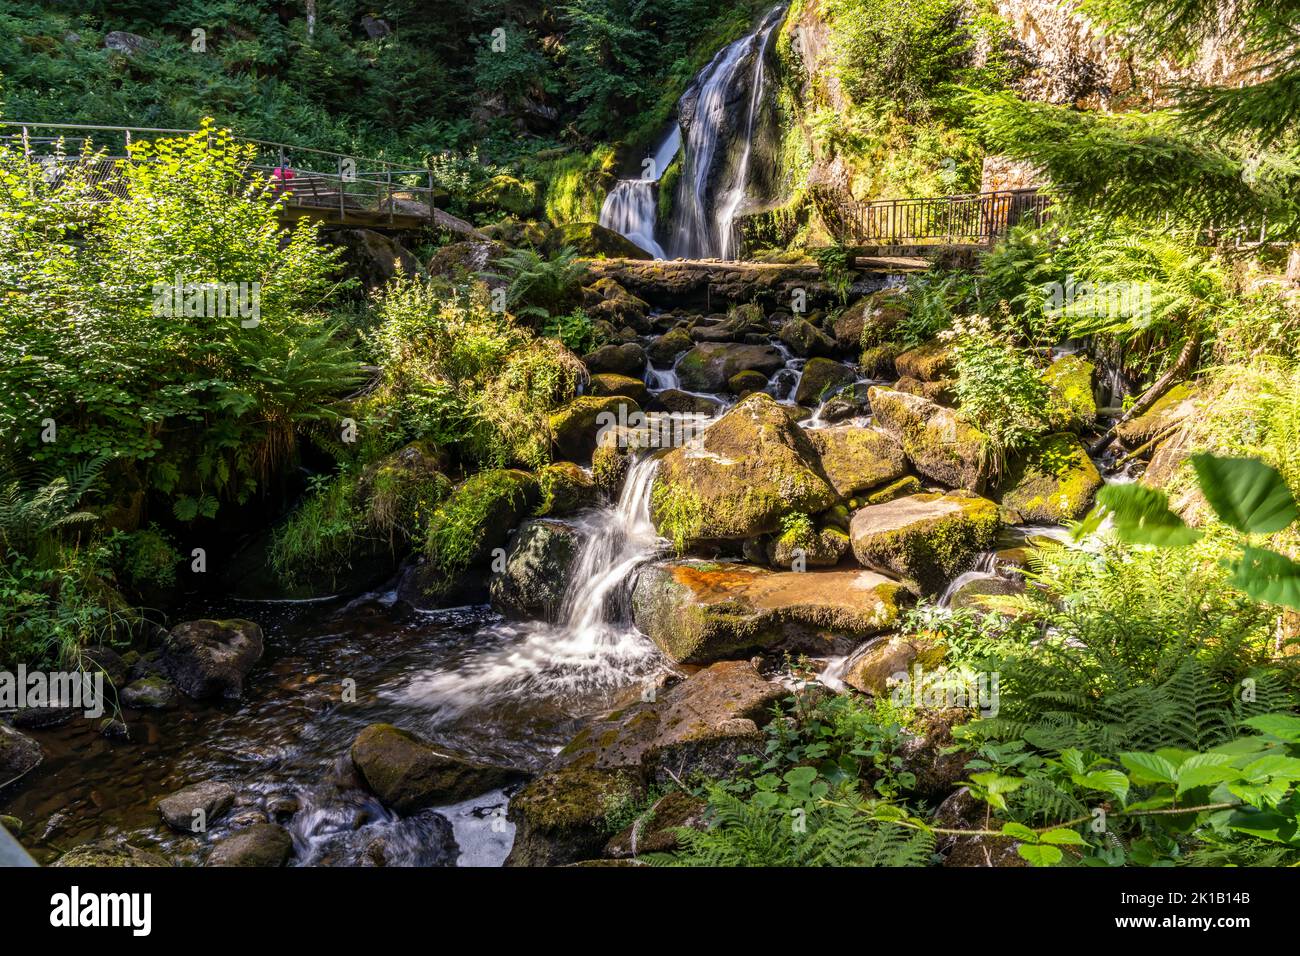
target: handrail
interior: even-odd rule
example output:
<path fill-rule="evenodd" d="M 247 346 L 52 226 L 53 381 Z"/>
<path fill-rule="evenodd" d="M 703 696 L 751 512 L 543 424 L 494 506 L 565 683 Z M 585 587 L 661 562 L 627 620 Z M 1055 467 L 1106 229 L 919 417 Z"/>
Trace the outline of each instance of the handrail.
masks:
<path fill-rule="evenodd" d="M 1018 223 L 1026 221 L 1042 224 L 1047 218 L 1051 201 L 1049 196 L 1034 187 L 929 197 L 886 199 L 863 201 L 841 199 L 832 204 L 830 225 L 841 242 L 896 244 L 923 240 L 992 242 Z"/>

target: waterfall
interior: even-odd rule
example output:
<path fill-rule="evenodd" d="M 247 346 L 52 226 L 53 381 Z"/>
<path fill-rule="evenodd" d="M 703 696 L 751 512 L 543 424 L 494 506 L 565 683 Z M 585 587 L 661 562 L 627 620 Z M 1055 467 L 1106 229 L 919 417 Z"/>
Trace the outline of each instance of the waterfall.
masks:
<path fill-rule="evenodd" d="M 522 695 L 536 699 L 584 698 L 618 690 L 657 670 L 660 661 L 656 649 L 631 623 L 630 595 L 635 570 L 664 547 L 650 518 L 650 494 L 658 461 L 649 455 L 631 466 L 616 503 L 588 513 L 579 520 L 585 534 L 583 545 L 575 558 L 558 625 L 537 621 L 501 623 L 480 633 L 475 639 L 482 649 L 452 669 L 442 668 L 414 676 L 398 693 L 407 701 L 432 707 L 438 719 L 451 719 L 471 709 Z"/>
<path fill-rule="evenodd" d="M 750 160 L 758 116 L 763 104 L 765 60 L 771 36 L 780 23 L 786 8 L 780 5 L 767 13 L 756 30 L 722 50 L 701 72 L 679 106 L 679 113 L 687 117 L 683 169 L 674 200 L 674 223 L 670 252 L 675 256 L 733 258 L 737 249 L 734 221 L 748 185 Z M 739 157 L 733 161 L 727 152 L 737 134 L 743 144 Z M 744 98 L 744 116 L 732 117 L 731 105 L 739 96 Z"/>
<path fill-rule="evenodd" d="M 675 122 L 656 149 L 640 178 L 619 180 L 603 202 L 598 223 L 617 232 L 657 258 L 667 258 L 664 250 L 655 237 L 657 222 L 657 186 L 664 172 L 680 149 L 681 139 L 679 128 Z"/>

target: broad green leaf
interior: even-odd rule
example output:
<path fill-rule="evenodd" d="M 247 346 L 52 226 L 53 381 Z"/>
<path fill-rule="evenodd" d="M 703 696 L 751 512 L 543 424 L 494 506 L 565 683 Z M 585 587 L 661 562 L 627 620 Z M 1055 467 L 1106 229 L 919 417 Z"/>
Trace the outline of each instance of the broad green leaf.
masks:
<path fill-rule="evenodd" d="M 1121 800 L 1127 795 L 1129 788 L 1129 780 L 1121 771 L 1113 769 L 1092 771 L 1086 774 L 1073 774 L 1071 778 L 1074 783 L 1079 786 L 1112 794 Z"/>
<path fill-rule="evenodd" d="M 784 774 L 784 780 L 789 784 L 793 786 L 808 786 L 817 778 L 817 772 L 815 768 L 806 766 L 800 766 L 792 769 Z"/>
<path fill-rule="evenodd" d="M 1071 774 L 1082 774 L 1084 771 L 1083 754 L 1078 750 L 1073 748 L 1069 748 L 1062 751 L 1060 755 L 1061 762 Z"/>
<path fill-rule="evenodd" d="M 1296 821 L 1293 817 L 1272 811 L 1243 811 L 1230 818 L 1229 829 L 1262 839 L 1294 846 L 1299 845 L 1297 842 Z"/>
<path fill-rule="evenodd" d="M 1039 842 L 1039 837 L 1033 830 L 1022 824 L 1014 822 L 1006 822 L 1002 827 L 1001 832 L 1008 837 L 1021 841 L 1033 843 Z"/>
<path fill-rule="evenodd" d="M 1270 713 L 1251 717 L 1243 721 L 1246 725 L 1265 734 L 1293 743 L 1300 743 L 1300 717 L 1283 713 Z"/>
<path fill-rule="evenodd" d="M 1250 458 L 1223 458 L 1204 453 L 1191 456 L 1202 492 L 1220 519 L 1240 532 L 1268 534 L 1282 530 L 1300 518 L 1300 510 L 1285 480 L 1277 470 L 1261 461 Z"/>
<path fill-rule="evenodd" d="M 1177 794 L 1182 794 L 1189 790 L 1233 780 L 1240 779 L 1241 771 L 1236 768 L 1226 764 L 1199 764 L 1199 765 L 1179 767 L 1178 772 Z"/>
<path fill-rule="evenodd" d="M 1178 547 L 1192 544 L 1200 538 L 1200 533 L 1188 527 L 1183 520 L 1169 509 L 1167 496 L 1161 491 L 1134 484 L 1105 485 L 1098 493 L 1097 500 L 1110 514 L 1117 536 L 1126 543 L 1170 547 Z"/>
<path fill-rule="evenodd" d="M 1300 565 L 1286 557 L 1270 550 L 1245 547 L 1241 558 L 1230 565 L 1232 583 L 1257 601 L 1278 604 L 1300 610 Z"/>
<path fill-rule="evenodd" d="M 1035 866 L 1052 866 L 1063 858 L 1063 852 L 1054 846 L 1043 844 L 1030 844 L 1022 843 L 1017 847 L 1017 851 L 1020 856 Z"/>
<path fill-rule="evenodd" d="M 1128 769 L 1134 782 L 1141 783 L 1174 783 L 1176 779 L 1176 768 L 1166 759 L 1156 754 L 1136 752 L 1128 752 L 1120 755 L 1120 763 Z"/>
<path fill-rule="evenodd" d="M 1259 782 L 1269 778 L 1279 778 L 1290 781 L 1300 780 L 1300 759 L 1280 754 L 1276 754 L 1263 757 L 1251 763 L 1241 770 L 1241 776 L 1252 782 Z"/>
<path fill-rule="evenodd" d="M 1044 843 L 1059 845 L 1086 845 L 1087 841 L 1076 831 L 1064 828 L 1056 828 L 1040 834 L 1039 839 Z"/>

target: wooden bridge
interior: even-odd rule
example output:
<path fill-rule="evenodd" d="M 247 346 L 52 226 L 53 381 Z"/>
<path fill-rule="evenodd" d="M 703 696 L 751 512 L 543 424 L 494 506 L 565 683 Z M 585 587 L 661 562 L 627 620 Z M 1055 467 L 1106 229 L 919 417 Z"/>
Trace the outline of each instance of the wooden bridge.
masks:
<path fill-rule="evenodd" d="M 234 137 L 236 142 L 257 147 L 252 170 L 286 197 L 280 212 L 286 222 L 308 217 L 333 225 L 394 231 L 415 230 L 431 224 L 454 228 L 459 221 L 436 208 L 432 172 L 423 167 L 262 140 Z M 0 139 L 20 148 L 26 156 L 51 168 L 57 177 L 75 166 L 89 172 L 89 179 L 105 196 L 122 195 L 121 161 L 129 160 L 131 143 L 156 137 L 194 135 L 195 130 L 54 123 L 0 122 Z"/>

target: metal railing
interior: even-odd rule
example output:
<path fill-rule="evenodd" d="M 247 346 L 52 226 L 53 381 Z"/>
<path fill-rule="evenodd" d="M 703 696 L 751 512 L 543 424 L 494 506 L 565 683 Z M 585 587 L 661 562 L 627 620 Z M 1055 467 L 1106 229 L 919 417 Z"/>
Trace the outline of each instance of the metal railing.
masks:
<path fill-rule="evenodd" d="M 391 222 L 395 216 L 433 217 L 435 187 L 429 168 L 307 147 L 235 136 L 233 141 L 257 147 L 251 171 L 271 182 L 274 189 L 287 195 L 286 206 L 291 209 L 336 213 L 343 219 L 358 218 L 358 214 L 377 214 Z M 121 161 L 130 159 L 133 144 L 154 138 L 195 135 L 196 130 L 80 124 L 0 121 L 0 140 L 22 149 L 25 156 L 43 162 L 55 177 L 67 174 L 73 166 L 79 167 L 104 198 L 122 194 Z"/>
<path fill-rule="evenodd" d="M 833 229 L 842 244 L 865 245 L 896 245 L 908 243 L 959 243 L 990 244 L 1018 224 L 1042 225 L 1049 215 L 1050 198 L 1036 189 L 1016 189 L 928 198 L 879 200 L 863 202 L 842 200 L 835 211 Z"/>

